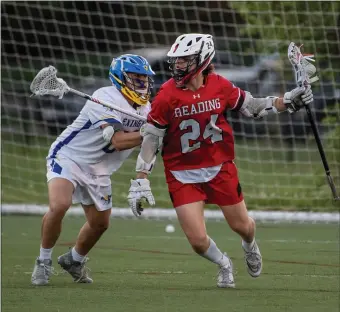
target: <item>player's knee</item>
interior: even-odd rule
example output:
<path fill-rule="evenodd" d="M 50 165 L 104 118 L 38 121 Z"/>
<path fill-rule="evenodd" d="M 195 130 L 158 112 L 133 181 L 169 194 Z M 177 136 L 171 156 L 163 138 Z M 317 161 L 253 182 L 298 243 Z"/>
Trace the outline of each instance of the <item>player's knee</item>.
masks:
<path fill-rule="evenodd" d="M 248 220 L 233 220 L 235 221 L 229 222 L 229 224 L 231 229 L 235 232 L 242 235 L 247 235 L 249 231 L 250 224 Z"/>
<path fill-rule="evenodd" d="M 109 228 L 110 224 L 110 220 L 109 219 L 107 220 L 93 220 L 90 225 L 92 229 L 99 233 L 103 233 Z"/>
<path fill-rule="evenodd" d="M 50 201 L 49 206 L 50 212 L 57 216 L 63 217 L 71 205 L 71 203 L 69 200 L 65 199 L 59 199 L 55 201 Z"/>
<path fill-rule="evenodd" d="M 248 223 L 249 231 L 254 231 L 256 227 L 256 224 L 254 219 L 250 217 L 248 219 L 249 222 Z"/>
<path fill-rule="evenodd" d="M 202 235 L 200 236 L 195 236 L 190 238 L 188 237 L 190 243 L 193 249 L 196 253 L 201 254 L 205 252 L 209 247 L 209 240 L 207 236 L 208 235 Z"/>

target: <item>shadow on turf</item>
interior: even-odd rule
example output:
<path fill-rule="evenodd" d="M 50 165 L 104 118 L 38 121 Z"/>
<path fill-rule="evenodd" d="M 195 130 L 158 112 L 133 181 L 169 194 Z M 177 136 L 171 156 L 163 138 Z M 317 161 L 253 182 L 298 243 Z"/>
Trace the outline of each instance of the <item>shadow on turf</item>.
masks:
<path fill-rule="evenodd" d="M 159 254 L 175 255 L 184 256 L 190 256 L 194 253 L 188 253 L 172 252 L 156 250 L 149 250 L 130 248 L 119 248 L 108 246 L 100 245 L 96 245 L 96 248 L 102 249 L 106 249 L 122 251 L 140 252 L 144 253 Z M 318 263 L 295 261 L 273 260 L 267 259 L 264 261 L 268 262 L 284 264 L 291 264 L 306 265 L 310 265 L 326 267 L 340 267 L 340 265 L 334 264 Z M 57 245 L 61 246 L 73 246 L 76 244 L 73 242 L 62 242 Z M 239 260 L 242 258 L 232 257 L 230 258 L 233 260 Z"/>

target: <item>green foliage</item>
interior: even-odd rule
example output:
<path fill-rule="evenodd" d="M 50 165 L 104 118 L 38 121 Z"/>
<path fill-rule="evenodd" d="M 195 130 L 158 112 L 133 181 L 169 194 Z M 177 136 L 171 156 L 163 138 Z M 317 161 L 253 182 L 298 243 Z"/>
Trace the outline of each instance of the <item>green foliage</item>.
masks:
<path fill-rule="evenodd" d="M 292 41 L 298 44 L 304 43 L 306 52 L 311 52 L 315 53 L 318 64 L 323 63 L 323 67 L 328 68 L 323 70 L 323 75 L 332 78 L 332 69 L 340 67 L 340 60 L 338 57 L 340 51 L 337 34 L 339 14 L 340 10 L 340 2 L 320 1 L 282 1 L 258 2 L 247 1 L 243 2 L 231 2 L 231 6 L 245 19 L 246 23 L 240 27 L 240 31 L 241 35 L 249 37 L 255 42 L 254 49 L 258 52 L 267 52 L 279 51 L 286 56 L 288 44 Z"/>

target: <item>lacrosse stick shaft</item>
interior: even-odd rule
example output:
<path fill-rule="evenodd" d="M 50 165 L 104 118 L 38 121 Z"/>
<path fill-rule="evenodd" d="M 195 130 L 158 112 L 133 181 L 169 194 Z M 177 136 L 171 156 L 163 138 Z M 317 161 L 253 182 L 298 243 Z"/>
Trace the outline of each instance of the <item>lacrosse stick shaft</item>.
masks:
<path fill-rule="evenodd" d="M 316 125 L 314 117 L 309 106 L 305 104 L 305 108 L 311 125 L 315 140 L 317 144 L 318 148 L 326 174 L 328 183 L 331 189 L 333 197 L 336 200 L 340 200 L 339 196 L 337 194 L 336 188 L 330 172 L 329 166 L 326 157 L 322 143 L 320 137 L 319 132 Z"/>
<path fill-rule="evenodd" d="M 69 92 L 91 101 L 98 104 L 102 105 L 106 107 L 130 116 L 138 119 L 144 121 L 146 121 L 146 118 L 135 113 L 131 112 L 129 112 L 116 106 L 112 104 L 105 103 L 104 101 L 94 98 L 93 97 L 89 95 L 71 88 L 70 87 L 68 92 Z"/>
<path fill-rule="evenodd" d="M 295 74 L 295 79 L 298 87 L 306 87 L 312 83 L 318 80 L 318 76 L 312 77 L 316 72 L 316 69 L 314 65 L 309 62 L 314 62 L 313 55 L 303 55 L 300 50 L 301 46 L 297 47 L 295 43 L 291 42 L 288 48 L 288 58 L 293 67 Z M 305 108 L 311 125 L 315 140 L 317 144 L 327 178 L 328 183 L 331 189 L 334 200 L 340 200 L 340 198 L 337 194 L 334 182 L 331 176 L 329 167 L 324 150 L 317 127 L 315 121 L 314 117 L 310 108 L 306 103 Z"/>
<path fill-rule="evenodd" d="M 113 104 L 109 104 L 104 102 L 89 95 L 71 88 L 67 84 L 64 80 L 56 76 L 57 72 L 56 68 L 51 65 L 40 70 L 33 80 L 30 86 L 30 89 L 34 95 L 50 95 L 59 97 L 61 100 L 65 93 L 69 92 L 98 104 L 102 105 L 113 110 L 118 111 L 122 113 L 143 121 L 146 121 L 146 118 L 137 114 L 133 112 L 127 111 Z"/>

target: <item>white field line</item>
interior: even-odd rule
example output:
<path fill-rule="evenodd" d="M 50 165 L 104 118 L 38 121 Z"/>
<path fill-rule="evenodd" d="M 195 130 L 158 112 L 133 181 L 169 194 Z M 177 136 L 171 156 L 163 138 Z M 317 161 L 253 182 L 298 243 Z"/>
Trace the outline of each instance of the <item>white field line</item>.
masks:
<path fill-rule="evenodd" d="M 318 278 L 335 279 L 339 279 L 340 277 L 339 275 L 315 275 L 305 274 L 301 275 L 295 274 L 267 274 L 267 276 L 284 277 L 294 278 L 305 277 Z"/>
<path fill-rule="evenodd" d="M 262 222 L 280 223 L 285 222 L 312 223 L 340 223 L 340 213 L 337 212 L 331 213 L 303 212 L 271 211 L 249 211 L 249 215 L 257 221 Z M 48 207 L 45 205 L 19 204 L 1 204 L 1 214 L 19 214 L 42 215 L 48 211 Z M 142 219 L 177 219 L 174 209 L 148 208 L 143 211 Z M 133 218 L 133 214 L 129 208 L 125 208 L 113 207 L 111 217 Z M 224 220 L 222 212 L 218 210 L 205 210 L 204 214 L 206 219 L 215 221 Z M 84 213 L 82 207 L 76 206 L 68 210 L 67 215 L 82 216 Z"/>

